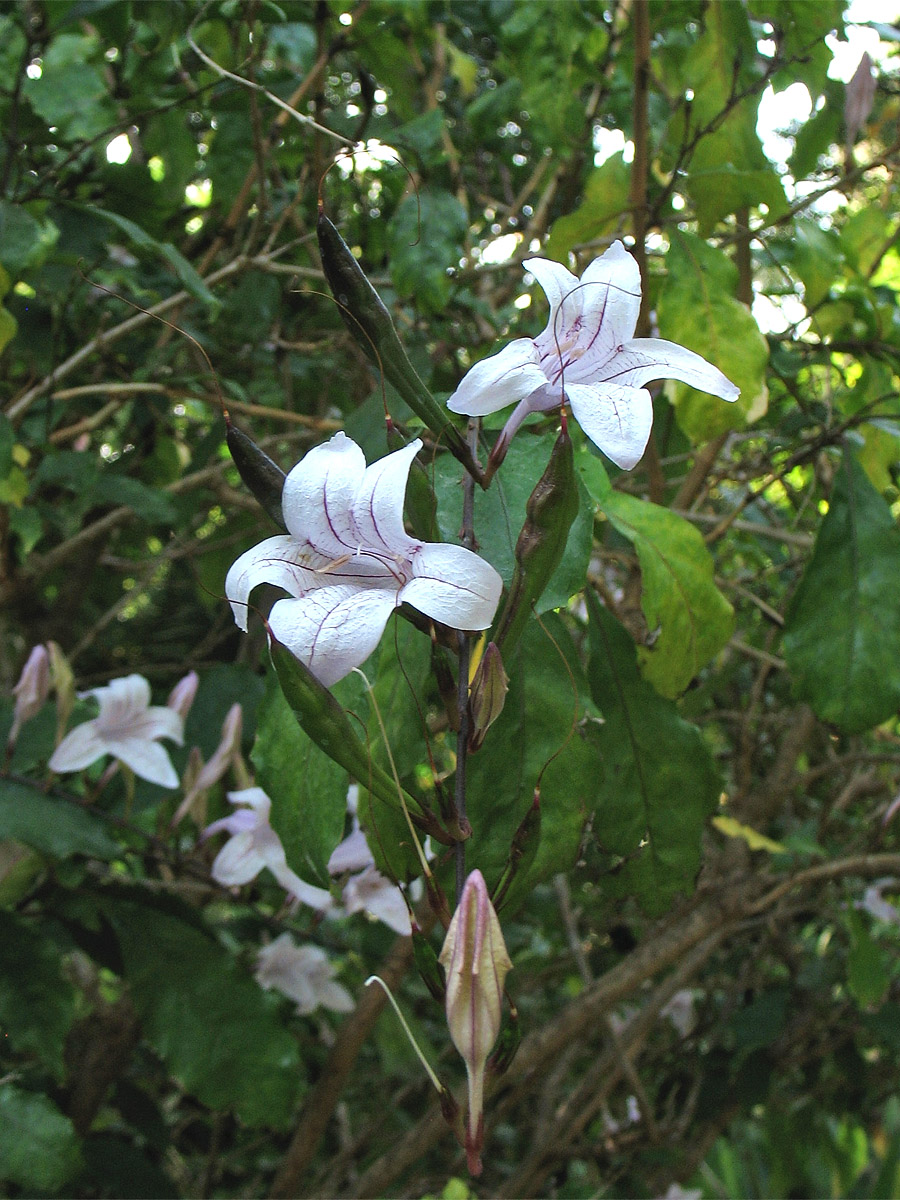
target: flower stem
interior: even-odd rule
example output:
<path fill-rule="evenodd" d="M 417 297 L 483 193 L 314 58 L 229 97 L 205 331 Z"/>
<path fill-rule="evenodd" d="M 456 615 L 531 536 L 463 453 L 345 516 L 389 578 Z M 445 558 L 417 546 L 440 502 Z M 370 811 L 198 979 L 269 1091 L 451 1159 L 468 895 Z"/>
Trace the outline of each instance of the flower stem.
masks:
<path fill-rule="evenodd" d="M 454 794 L 457 822 L 463 828 L 466 820 L 466 772 L 469 732 L 468 704 L 470 647 L 467 634 L 461 631 L 458 634 L 458 670 L 457 693 L 458 716 L 457 755 Z M 467 472 L 463 481 L 463 508 L 461 532 L 461 540 L 467 549 L 474 550 L 475 543 L 474 522 L 474 500 L 475 478 Z M 466 854 L 465 841 L 460 841 L 454 846 L 456 894 L 458 902 L 466 879 Z M 476 418 L 470 418 L 468 425 L 468 443 L 474 459 L 477 452 L 480 421 Z"/>

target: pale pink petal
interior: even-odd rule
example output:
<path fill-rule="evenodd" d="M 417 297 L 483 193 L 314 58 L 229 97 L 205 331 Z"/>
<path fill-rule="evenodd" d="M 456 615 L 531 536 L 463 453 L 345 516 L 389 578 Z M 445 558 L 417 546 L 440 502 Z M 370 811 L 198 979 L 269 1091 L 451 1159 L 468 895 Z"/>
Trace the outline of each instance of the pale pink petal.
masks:
<path fill-rule="evenodd" d="M 374 865 L 374 859 L 363 831 L 357 824 L 353 830 L 335 849 L 330 856 L 327 867 L 329 874 L 336 875 L 363 870 L 367 867 Z"/>
<path fill-rule="evenodd" d="M 152 706 L 143 712 L 133 714 L 129 721 L 118 734 L 114 731 L 110 731 L 112 736 L 119 736 L 123 733 L 129 737 L 150 741 L 160 738 L 169 738 L 179 745 L 183 744 L 183 721 L 180 715 L 169 706 Z M 97 723 L 105 734 L 107 730 L 99 718 Z"/>
<path fill-rule="evenodd" d="M 351 914 L 362 910 L 385 924 L 399 934 L 407 936 L 412 932 L 407 905 L 399 888 L 372 866 L 350 879 L 343 890 L 342 899 L 347 912 Z"/>
<path fill-rule="evenodd" d="M 352 520 L 352 508 L 366 469 L 365 457 L 358 445 L 340 431 L 327 443 L 314 447 L 288 474 L 283 491 L 282 504 L 285 522 L 292 537 L 301 542 L 308 542 L 328 558 L 335 558 L 357 549 Z"/>
<path fill-rule="evenodd" d="M 150 685 L 145 678 L 137 674 L 133 674 L 126 677 L 112 680 L 107 686 L 91 689 L 83 695 L 93 695 L 99 704 L 98 728 L 102 731 L 106 729 L 123 729 L 138 715 L 149 707 L 151 696 Z"/>
<path fill-rule="evenodd" d="M 271 806 L 271 800 L 262 788 L 256 786 L 228 792 L 227 796 L 229 802 L 236 805 L 245 805 L 258 814 L 258 820 L 268 823 Z"/>
<path fill-rule="evenodd" d="M 221 740 L 209 761 L 203 765 L 191 790 L 192 795 L 209 789 L 224 776 L 240 748 L 242 727 L 242 705 L 236 702 L 229 710 L 223 723 Z"/>
<path fill-rule="evenodd" d="M 547 384 L 547 378 L 539 363 L 539 352 L 531 339 L 519 339 L 509 343 L 501 352 L 475 364 L 466 375 L 446 404 L 451 411 L 471 415 L 487 415 L 527 398 L 533 391 Z"/>
<path fill-rule="evenodd" d="M 283 600 L 276 603 L 270 614 L 269 622 L 274 636 L 311 670 L 327 686 L 331 686 L 365 661 L 377 646 L 389 617 L 397 603 L 397 594 L 394 590 L 364 589 L 351 585 L 334 585 L 312 593 L 298 600 Z"/>
<path fill-rule="evenodd" d="M 24 722 L 28 721 L 40 711 L 48 697 L 50 688 L 50 659 L 47 649 L 42 645 L 37 645 L 32 650 L 23 668 L 19 679 L 12 691 L 15 697 L 14 720 L 14 730 L 10 734 L 11 739 Z"/>
<path fill-rule="evenodd" d="M 64 773 L 77 771 L 85 768 L 108 753 L 105 741 L 97 733 L 94 721 L 88 721 L 69 732 L 56 749 L 47 764 L 52 771 Z"/>
<path fill-rule="evenodd" d="M 235 835 L 222 847 L 212 865 L 211 874 L 214 879 L 224 886 L 240 886 L 256 878 L 262 869 L 269 865 L 271 846 L 267 839 L 262 844 L 254 833 L 244 832 Z M 277 840 L 272 832 L 272 839 Z"/>
<path fill-rule="evenodd" d="M 228 571 L 225 583 L 225 594 L 231 605 L 237 625 L 246 632 L 248 625 L 248 600 L 255 586 L 265 582 L 282 588 L 297 598 L 321 583 L 316 570 L 327 565 L 330 560 L 318 555 L 289 535 L 279 535 L 263 541 L 240 556 Z"/>
<path fill-rule="evenodd" d="M 282 888 L 301 903 L 318 911 L 324 911 L 333 906 L 333 899 L 328 891 L 307 883 L 301 879 L 287 866 L 283 849 L 279 841 L 280 856 L 278 860 L 267 861 L 266 865 Z"/>
<path fill-rule="evenodd" d="M 235 834 L 253 831 L 259 820 L 252 810 L 246 809 L 240 809 L 230 815 L 219 819 L 212 823 L 203 830 L 200 841 L 204 841 L 219 832 L 227 831 L 231 834 Z"/>
<path fill-rule="evenodd" d="M 414 578 L 401 590 L 399 598 L 435 620 L 456 629 L 475 630 L 487 628 L 492 621 L 502 590 L 502 579 L 492 566 L 468 549 L 444 543 L 424 543 L 412 560 Z"/>
<path fill-rule="evenodd" d="M 623 387 L 615 384 L 600 383 L 595 385 L 572 385 L 567 387 L 567 394 L 575 417 L 588 437 L 618 466 L 626 471 L 632 469 L 640 459 L 648 442 L 652 424 L 652 403 L 649 393 L 643 389 Z"/>
<path fill-rule="evenodd" d="M 359 545 L 382 550 L 391 558 L 398 555 L 408 558 L 421 544 L 406 534 L 403 521 L 404 500 L 409 472 L 413 461 L 422 444 L 421 440 L 415 439 L 406 446 L 382 458 L 367 468 L 353 507 L 353 520 Z"/>
<path fill-rule="evenodd" d="M 106 747 L 108 752 L 125 764 L 138 776 L 150 782 L 166 788 L 177 788 L 179 784 L 178 776 L 165 748 L 158 743 L 138 736 L 133 737 L 126 736 L 106 739 Z"/>
<path fill-rule="evenodd" d="M 628 340 L 603 371 L 603 378 L 627 386 L 638 387 L 653 380 L 664 379 L 676 379 L 730 402 L 738 398 L 740 391 L 724 374 L 696 353 L 669 341 L 654 338 Z"/>

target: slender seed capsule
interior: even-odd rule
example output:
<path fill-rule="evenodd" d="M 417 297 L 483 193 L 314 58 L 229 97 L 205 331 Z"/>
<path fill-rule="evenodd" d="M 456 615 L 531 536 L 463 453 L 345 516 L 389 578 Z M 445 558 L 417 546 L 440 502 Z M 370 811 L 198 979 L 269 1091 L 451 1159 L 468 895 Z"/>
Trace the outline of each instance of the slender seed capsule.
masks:
<path fill-rule="evenodd" d="M 226 439 L 232 458 L 244 484 L 266 512 L 281 529 L 286 531 L 282 510 L 282 492 L 286 476 L 273 460 L 247 435 L 237 428 L 226 413 Z"/>
<path fill-rule="evenodd" d="M 437 953 L 429 940 L 417 926 L 413 923 L 412 930 L 414 961 L 421 977 L 431 996 L 441 1004 L 445 1004 L 446 990 L 446 978 L 444 968 L 438 961 Z"/>
<path fill-rule="evenodd" d="M 448 447 L 454 455 L 480 483 L 483 478 L 482 469 L 475 461 L 467 443 L 446 412 L 435 400 L 411 364 L 401 344 L 388 311 L 337 229 L 327 216 L 320 210 L 317 223 L 317 234 L 324 273 L 335 298 L 339 302 L 342 319 L 367 356 L 383 370 L 386 377 L 413 411 Z"/>
<path fill-rule="evenodd" d="M 556 439 L 547 468 L 526 503 L 526 518 L 515 548 L 516 567 L 503 611 L 492 639 L 507 658 L 524 630 L 534 605 L 545 589 L 562 558 L 570 528 L 578 511 L 579 501 L 572 442 L 564 428 Z"/>
<path fill-rule="evenodd" d="M 541 814 L 540 791 L 536 787 L 533 802 L 512 838 L 508 858 L 499 882 L 492 897 L 495 908 L 498 912 L 505 903 L 511 887 L 516 879 L 525 879 L 537 855 L 541 838 Z"/>
<path fill-rule="evenodd" d="M 372 761 L 365 747 L 353 728 L 346 713 L 329 690 L 282 644 L 270 632 L 269 637 L 270 655 L 283 692 L 300 725 L 313 742 L 371 792 L 375 798 L 395 810 L 401 807 L 396 784 L 381 767 Z M 442 827 L 433 814 L 407 792 L 402 794 L 412 820 L 421 830 L 444 844 L 450 844 L 461 839 Z"/>

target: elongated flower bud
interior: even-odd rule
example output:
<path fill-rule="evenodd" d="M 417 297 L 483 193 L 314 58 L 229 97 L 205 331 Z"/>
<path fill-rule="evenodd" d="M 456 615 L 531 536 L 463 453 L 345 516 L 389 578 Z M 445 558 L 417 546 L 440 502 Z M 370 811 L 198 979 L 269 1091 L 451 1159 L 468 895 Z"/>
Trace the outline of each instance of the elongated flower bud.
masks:
<path fill-rule="evenodd" d="M 472 753 L 481 747 L 489 727 L 501 714 L 508 689 L 508 680 L 499 650 L 494 642 L 490 641 L 479 664 L 470 688 L 471 727 L 468 742 L 468 750 Z"/>
<path fill-rule="evenodd" d="M 480 1175 L 482 1167 L 480 1154 L 483 1143 L 483 1093 L 486 1062 L 500 1031 L 504 982 L 512 963 L 507 952 L 499 922 L 481 872 L 474 869 L 467 879 L 449 927 L 439 959 L 446 972 L 446 1012 L 451 1037 L 467 1068 L 469 1101 L 465 1145 L 469 1170 L 472 1175 Z"/>
<path fill-rule="evenodd" d="M 8 736 L 8 745 L 10 749 L 14 746 L 22 725 L 36 715 L 44 705 L 48 697 L 50 688 L 50 661 L 47 649 L 42 645 L 37 645 L 32 650 L 23 668 L 20 678 L 13 690 L 15 698 L 13 723 Z"/>
<path fill-rule="evenodd" d="M 368 357 L 383 370 L 385 376 L 412 410 L 447 446 L 458 460 L 480 481 L 483 475 L 465 440 L 442 407 L 436 402 L 410 362 L 401 344 L 388 311 L 351 251 L 330 219 L 320 210 L 317 223 L 317 234 L 324 273 L 334 296 L 340 306 L 344 323 Z"/>
<path fill-rule="evenodd" d="M 505 605 L 493 638 L 499 650 L 508 656 L 524 629 L 535 603 L 545 589 L 562 558 L 570 528 L 577 514 L 579 501 L 572 442 L 567 432 L 562 429 L 554 445 L 548 465 L 526 504 L 526 518 L 515 548 L 516 567 Z"/>
<path fill-rule="evenodd" d="M 247 435 L 235 426 L 226 415 L 226 441 L 238 472 L 250 492 L 280 529 L 286 530 L 282 509 L 282 492 L 286 476 L 273 460 Z"/>

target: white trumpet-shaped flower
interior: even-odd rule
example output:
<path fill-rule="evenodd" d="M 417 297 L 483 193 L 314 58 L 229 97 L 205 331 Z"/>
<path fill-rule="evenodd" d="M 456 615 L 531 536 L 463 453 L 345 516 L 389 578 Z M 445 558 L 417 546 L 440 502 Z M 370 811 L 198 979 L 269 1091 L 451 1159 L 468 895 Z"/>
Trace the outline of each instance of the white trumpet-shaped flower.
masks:
<path fill-rule="evenodd" d="M 99 704 L 99 717 L 81 724 L 66 735 L 49 760 L 50 770 L 64 773 L 82 770 L 104 755 L 111 755 L 129 767 L 135 774 L 148 781 L 169 788 L 177 788 L 179 780 L 166 749 L 157 740 L 165 737 L 181 745 L 183 741 L 183 720 L 172 707 L 150 705 L 151 694 L 149 682 L 140 675 L 133 674 L 113 681 L 108 686 L 92 689 L 80 695 L 95 697 Z"/>
<path fill-rule="evenodd" d="M 635 466 L 645 450 L 652 424 L 652 400 L 644 385 L 653 380 L 673 378 L 729 401 L 737 400 L 739 389 L 698 354 L 663 339 L 633 337 L 642 301 L 639 265 L 619 241 L 588 266 L 580 281 L 561 264 L 541 258 L 527 259 L 523 265 L 533 274 L 550 301 L 549 324 L 536 339 L 516 339 L 497 354 L 474 365 L 447 403 L 452 412 L 480 416 L 516 405 L 492 452 L 489 470 L 501 463 L 512 437 L 529 413 L 549 411 L 567 402 L 586 435 L 618 466 L 627 470 Z"/>
<path fill-rule="evenodd" d="M 458 629 L 479 630 L 490 626 L 503 585 L 499 575 L 488 563 L 466 548 L 444 543 L 425 543 L 409 536 L 403 526 L 403 506 L 408 473 L 421 443 L 418 439 L 367 467 L 362 451 L 346 434 L 338 433 L 327 443 L 314 448 L 288 474 L 281 499 L 287 534 L 269 538 L 241 556 L 228 571 L 225 588 L 238 625 L 246 631 L 249 593 L 265 581 L 285 589 L 291 598 L 275 602 L 268 619 L 272 633 L 328 687 L 365 661 L 375 649 L 393 610 L 405 602 L 434 620 Z"/>
<path fill-rule="evenodd" d="M 293 999 L 300 1014 L 310 1014 L 319 1006 L 338 1012 L 350 1012 L 354 1007 L 353 998 L 345 988 L 334 981 L 335 969 L 324 950 L 312 944 L 297 945 L 289 933 L 284 933 L 271 943 L 259 951 L 255 977 L 264 990 L 275 989 Z"/>

